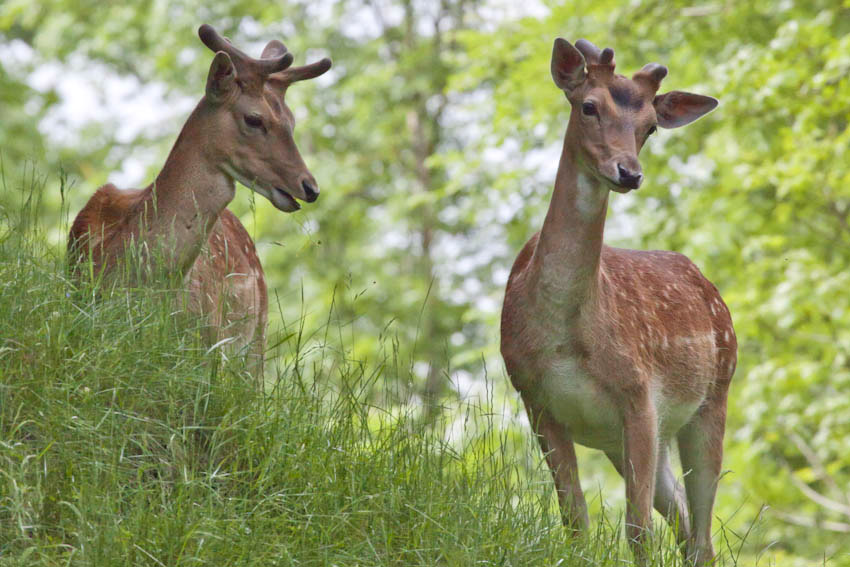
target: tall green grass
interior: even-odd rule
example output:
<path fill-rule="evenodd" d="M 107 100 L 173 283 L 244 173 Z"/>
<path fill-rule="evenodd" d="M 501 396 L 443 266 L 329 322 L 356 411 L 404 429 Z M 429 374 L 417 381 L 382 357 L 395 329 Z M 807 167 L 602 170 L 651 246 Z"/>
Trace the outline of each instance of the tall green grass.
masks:
<path fill-rule="evenodd" d="M 282 330 L 278 364 L 267 375 L 267 388 L 259 392 L 240 360 L 204 343 L 200 321 L 179 315 L 168 285 L 132 290 L 68 281 L 63 252 L 47 245 L 34 193 L 0 223 L 0 565 L 160 566 L 233 565 L 365 566 L 370 565 L 533 565 L 622 566 L 633 562 L 621 530 L 621 516 L 604 517 L 584 536 L 568 539 L 561 526 L 550 475 L 528 430 L 505 427 L 492 401 L 446 408 L 435 420 L 424 421 L 415 407 L 377 407 L 371 392 L 397 384 L 398 361 L 357 362 L 303 341 L 303 329 Z M 684 565 L 667 531 L 659 521 L 650 554 L 652 565 Z M 733 534 L 725 534 L 731 551 L 740 547 Z M 721 564 L 737 565 L 732 551 Z M 334 375 L 314 378 L 329 367 Z M 459 426 L 464 436 L 447 435 Z"/>

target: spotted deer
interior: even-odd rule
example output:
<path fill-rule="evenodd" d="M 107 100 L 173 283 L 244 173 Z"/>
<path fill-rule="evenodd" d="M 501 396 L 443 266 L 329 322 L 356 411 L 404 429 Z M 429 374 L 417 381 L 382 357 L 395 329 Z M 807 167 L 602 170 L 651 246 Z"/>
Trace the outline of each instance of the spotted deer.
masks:
<path fill-rule="evenodd" d="M 206 81 L 206 92 L 186 122 L 163 167 L 152 184 L 143 189 L 120 190 L 110 183 L 98 189 L 74 220 L 68 241 L 68 262 L 77 274 L 88 262 L 99 273 L 112 273 L 131 245 L 148 252 L 147 259 L 161 263 L 156 268 L 180 277 L 189 293 L 191 309 L 209 317 L 210 341 L 230 340 L 233 348 L 248 348 L 252 373 L 261 376 L 268 303 L 264 274 L 253 241 L 237 217 L 226 208 L 234 197 L 236 180 L 268 199 L 277 209 L 289 213 L 301 208 L 296 199 L 313 203 L 319 196 L 317 184 L 301 157 L 293 137 L 294 117 L 284 100 L 291 83 L 320 76 L 332 66 L 329 58 L 301 67 L 291 67 L 294 57 L 280 41 L 269 41 L 259 60 L 248 56 L 206 24 L 199 28 L 200 40 L 215 53 Z"/>
<path fill-rule="evenodd" d="M 649 63 L 630 78 L 615 74 L 614 52 L 579 39 L 574 46 L 560 38 L 555 41 L 551 61 L 551 75 L 572 106 L 550 205 L 541 230 L 529 240 L 515 261 L 507 285 L 501 321 L 501 350 L 512 384 L 518 390 L 554 478 L 564 523 L 572 533 L 588 526 L 588 513 L 579 481 L 574 442 L 603 451 L 626 482 L 626 532 L 638 561 L 645 561 L 645 545 L 653 506 L 670 522 L 689 560 L 701 564 L 712 561 L 711 516 L 721 466 L 727 392 L 736 364 L 737 342 L 729 312 L 715 287 L 686 256 L 671 252 L 618 249 L 602 244 L 609 192 L 625 193 L 638 189 L 644 179 L 637 153 L 657 127 L 674 128 L 686 125 L 717 107 L 715 98 L 677 91 L 656 95 L 667 68 Z M 684 473 L 685 492 L 672 472 L 667 449 L 675 436 Z"/>

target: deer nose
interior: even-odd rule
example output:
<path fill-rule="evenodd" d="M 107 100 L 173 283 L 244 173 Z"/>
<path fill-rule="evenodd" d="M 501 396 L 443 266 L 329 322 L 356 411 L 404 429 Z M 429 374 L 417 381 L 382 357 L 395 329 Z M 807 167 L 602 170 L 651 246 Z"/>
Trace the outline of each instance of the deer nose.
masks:
<path fill-rule="evenodd" d="M 313 202 L 317 199 L 319 194 L 319 190 L 314 183 L 308 180 L 303 180 L 302 185 L 305 195 L 305 200 L 308 202 Z"/>
<path fill-rule="evenodd" d="M 641 184 L 643 177 L 642 172 L 634 172 L 624 167 L 620 164 L 618 164 L 619 185 L 631 189 L 637 189 Z"/>

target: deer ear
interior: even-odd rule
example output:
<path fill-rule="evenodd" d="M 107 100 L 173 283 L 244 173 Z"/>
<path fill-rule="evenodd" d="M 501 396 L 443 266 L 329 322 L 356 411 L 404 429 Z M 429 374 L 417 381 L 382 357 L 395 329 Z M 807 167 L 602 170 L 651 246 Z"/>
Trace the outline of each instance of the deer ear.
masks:
<path fill-rule="evenodd" d="M 553 47 L 551 63 L 551 73 L 556 86 L 568 93 L 581 85 L 584 81 L 586 76 L 585 67 L 585 59 L 581 52 L 568 42 L 562 38 L 557 38 L 554 43 Z"/>
<path fill-rule="evenodd" d="M 230 57 L 223 50 L 216 53 L 212 63 L 209 72 L 206 85 L 206 95 L 211 99 L 218 102 L 224 100 L 237 88 L 236 81 L 236 70 Z"/>
<path fill-rule="evenodd" d="M 679 91 L 672 91 L 654 97 L 653 104 L 655 108 L 659 126 L 670 129 L 683 126 L 692 122 L 715 109 L 720 102 L 716 99 L 711 97 Z"/>

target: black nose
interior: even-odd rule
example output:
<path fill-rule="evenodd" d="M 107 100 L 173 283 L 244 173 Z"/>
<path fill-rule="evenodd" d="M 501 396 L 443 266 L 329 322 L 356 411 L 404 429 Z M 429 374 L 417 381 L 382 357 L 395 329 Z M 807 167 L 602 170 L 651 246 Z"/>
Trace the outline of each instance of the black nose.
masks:
<path fill-rule="evenodd" d="M 626 188 L 633 189 L 637 189 L 641 184 L 643 177 L 642 173 L 638 172 L 633 172 L 623 167 L 622 165 L 618 164 L 619 184 Z"/>
<path fill-rule="evenodd" d="M 312 183 L 310 181 L 304 180 L 302 183 L 302 187 L 304 191 L 305 195 L 305 200 L 308 202 L 314 202 L 318 198 L 319 192 L 318 188 Z"/>

